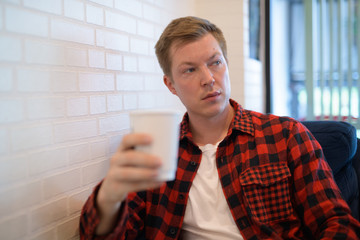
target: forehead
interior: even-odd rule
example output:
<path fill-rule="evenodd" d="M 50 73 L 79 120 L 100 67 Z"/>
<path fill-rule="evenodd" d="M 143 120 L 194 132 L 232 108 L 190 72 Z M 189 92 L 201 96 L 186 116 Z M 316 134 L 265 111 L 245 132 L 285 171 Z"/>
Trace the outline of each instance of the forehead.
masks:
<path fill-rule="evenodd" d="M 196 40 L 190 42 L 184 43 L 176 42 L 171 46 L 170 51 L 170 56 L 173 64 L 179 63 L 183 60 L 191 60 L 193 61 L 208 57 L 213 56 L 215 52 L 222 53 L 220 46 L 217 40 L 213 36 L 213 35 L 209 33 Z"/>

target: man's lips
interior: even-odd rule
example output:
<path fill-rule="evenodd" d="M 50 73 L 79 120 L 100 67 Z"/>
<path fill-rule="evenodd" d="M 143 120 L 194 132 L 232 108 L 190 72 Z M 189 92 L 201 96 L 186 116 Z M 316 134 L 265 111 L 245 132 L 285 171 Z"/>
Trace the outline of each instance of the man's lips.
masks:
<path fill-rule="evenodd" d="M 202 100 L 205 100 L 212 97 L 216 97 L 216 96 L 220 95 L 220 91 L 218 90 L 219 91 L 212 92 L 206 95 Z"/>

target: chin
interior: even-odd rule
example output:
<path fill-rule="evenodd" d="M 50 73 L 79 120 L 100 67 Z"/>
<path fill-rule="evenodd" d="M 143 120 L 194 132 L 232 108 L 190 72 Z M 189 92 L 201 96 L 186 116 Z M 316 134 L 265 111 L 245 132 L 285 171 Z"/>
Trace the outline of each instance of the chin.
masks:
<path fill-rule="evenodd" d="M 210 107 L 206 109 L 204 109 L 205 114 L 209 117 L 214 117 L 220 115 L 226 110 L 226 106 L 228 106 L 224 103 L 220 103 L 219 101 L 219 103 Z"/>

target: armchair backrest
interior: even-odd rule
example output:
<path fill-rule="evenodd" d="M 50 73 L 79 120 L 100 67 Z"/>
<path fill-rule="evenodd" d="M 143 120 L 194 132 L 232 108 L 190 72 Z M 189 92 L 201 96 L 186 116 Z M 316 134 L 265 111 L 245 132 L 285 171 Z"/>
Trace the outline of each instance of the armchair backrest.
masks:
<path fill-rule="evenodd" d="M 333 172 L 334 178 L 342 194 L 352 211 L 352 215 L 359 220 L 360 212 L 359 206 L 360 204 L 359 196 L 360 188 L 360 141 L 356 136 L 356 129 L 350 124 L 345 122 L 329 121 L 303 121 L 302 123 L 307 127 L 320 144 L 322 146 L 326 161 L 328 162 Z"/>

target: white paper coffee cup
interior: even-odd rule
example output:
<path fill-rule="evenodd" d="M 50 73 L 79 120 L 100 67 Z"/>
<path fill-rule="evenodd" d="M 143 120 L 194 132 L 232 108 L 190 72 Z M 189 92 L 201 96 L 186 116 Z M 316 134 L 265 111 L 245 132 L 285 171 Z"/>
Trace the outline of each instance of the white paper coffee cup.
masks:
<path fill-rule="evenodd" d="M 158 179 L 160 181 L 170 181 L 175 179 L 177 164 L 179 141 L 180 123 L 182 114 L 178 111 L 160 109 L 162 110 L 142 110 L 134 111 L 130 113 L 131 128 L 134 133 L 145 133 L 151 135 L 153 139 L 152 144 L 144 146 L 137 146 L 137 150 L 159 156 L 163 160 Z"/>

